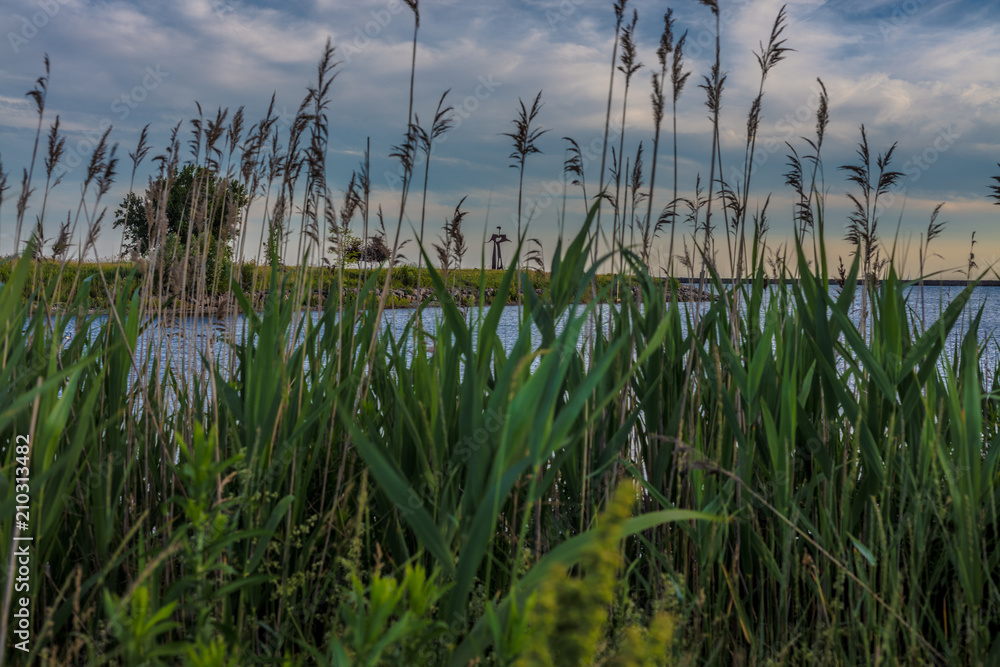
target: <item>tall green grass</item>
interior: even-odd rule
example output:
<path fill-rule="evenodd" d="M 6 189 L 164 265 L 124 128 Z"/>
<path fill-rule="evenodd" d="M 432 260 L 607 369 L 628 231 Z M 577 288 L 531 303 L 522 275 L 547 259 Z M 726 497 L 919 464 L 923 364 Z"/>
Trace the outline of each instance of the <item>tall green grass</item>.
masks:
<path fill-rule="evenodd" d="M 916 330 L 894 274 L 871 294 L 872 328 L 862 333 L 852 321 L 857 265 L 838 297 L 802 263 L 799 282 L 767 289 L 763 266 L 740 289 L 748 305 L 733 322 L 727 294 L 697 318 L 634 263 L 646 302 L 598 312 L 598 302 L 573 308 L 590 276 L 588 225 L 557 258 L 548 299 L 527 291 L 524 325 L 507 349 L 497 333 L 501 304 L 468 318 L 447 298 L 435 331 L 378 329 L 372 279 L 346 320 L 331 299 L 316 320 L 301 316 L 274 278 L 267 307 L 257 314 L 234 283 L 248 328 L 231 346 L 234 363 L 225 375 L 211 355 L 203 358 L 208 372 L 187 382 L 173 369 L 161 374 L 158 348 L 135 349 L 142 328 L 138 292 L 117 298 L 113 317 L 84 319 L 70 334 L 68 314 L 47 318 L 20 297 L 30 262 L 20 262 L 0 295 L 4 346 L 2 433 L 32 435 L 34 657 L 50 664 L 169 662 L 213 663 L 215 653 L 240 664 L 257 660 L 368 660 L 368 664 L 431 662 L 510 654 L 511 629 L 539 584 L 578 560 L 600 510 L 623 479 L 641 486 L 635 518 L 627 521 L 606 652 L 623 631 L 665 609 L 678 617 L 678 652 L 706 661 L 870 662 L 981 662 L 996 654 L 998 480 L 997 395 L 981 374 L 977 316 L 954 353 L 945 355 L 944 340 L 960 316 L 971 286 L 924 333 Z M 4 450 L 3 543 L 12 543 L 14 449 Z M 591 338 L 580 348 L 582 331 L 601 315 L 608 326 L 586 328 Z M 405 344 L 415 336 L 432 338 L 431 348 Z"/>
<path fill-rule="evenodd" d="M 972 283 L 933 320 L 916 316 L 892 261 L 870 263 L 864 247 L 831 290 L 825 252 L 823 189 L 799 171 L 796 240 L 772 285 L 763 219 L 746 225 L 746 192 L 721 186 L 725 229 L 737 280 L 724 283 L 707 256 L 705 278 L 719 299 L 691 306 L 626 247 L 616 250 L 643 299 L 616 301 L 611 281 L 597 282 L 599 198 L 575 232 L 560 240 L 541 296 L 515 257 L 503 274 L 476 273 L 478 289 L 525 295 L 516 337 L 501 338 L 504 303 L 464 310 L 447 291 L 465 275 L 436 270 L 423 248 L 424 273 L 441 303 L 436 327 L 420 326 L 416 312 L 401 332 L 383 324 L 400 243 L 383 269 L 313 269 L 332 210 L 322 168 L 332 49 L 328 49 L 283 150 L 271 115 L 222 147 L 224 113 L 197 124 L 191 160 L 226 178 L 225 164 L 236 164 L 252 198 L 263 199 L 269 250 L 285 244 L 296 215 L 302 233 L 298 267 L 280 267 L 276 249 L 266 270 L 232 271 L 222 308 L 201 305 L 215 278 L 186 270 L 206 250 L 192 234 L 173 257 L 154 250 L 145 273 L 127 265 L 86 275 L 63 257 L 51 277 L 33 263 L 41 233 L 0 272 L 0 559 L 6 637 L 14 601 L 15 436 L 29 436 L 32 555 L 30 568 L 31 653 L 2 648 L 4 664 L 369 664 L 993 664 L 1000 660 L 1000 398 L 997 368 L 985 373 L 981 312 L 968 314 Z M 102 144 L 95 153 L 85 194 L 98 209 L 115 153 Z M 186 315 L 214 318 L 216 336 L 178 335 L 171 322 Z M 710 247 L 711 210 L 694 201 L 695 247 Z M 180 160 L 176 135 L 159 160 L 166 178 Z M 189 210 L 194 221 L 214 204 L 195 185 Z M 78 259 L 92 251 L 99 218 L 93 217 Z M 94 294 L 104 295 L 107 312 L 87 313 Z M 325 295 L 312 314 L 301 307 L 312 293 Z M 817 172 L 824 120 L 812 148 Z M 945 345 L 962 321 L 961 343 Z M 720 95 L 718 69 L 706 85 Z M 780 15 L 771 42 L 781 49 Z M 153 240 L 164 222 L 151 214 Z"/>

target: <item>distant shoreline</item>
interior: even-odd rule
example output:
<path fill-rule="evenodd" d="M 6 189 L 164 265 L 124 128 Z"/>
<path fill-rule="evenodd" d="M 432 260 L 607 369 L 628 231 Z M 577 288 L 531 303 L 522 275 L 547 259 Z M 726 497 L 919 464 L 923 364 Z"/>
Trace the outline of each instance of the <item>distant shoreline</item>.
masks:
<path fill-rule="evenodd" d="M 923 286 L 927 287 L 948 286 L 959 286 L 963 287 L 975 282 L 963 279 L 930 279 L 922 281 Z M 1000 287 L 1000 280 L 982 280 L 977 282 L 977 286 L 986 287 Z M 678 282 L 682 284 L 699 284 L 699 279 L 695 278 L 681 277 L 677 277 Z M 796 284 L 798 281 L 794 279 L 786 279 L 783 281 L 776 279 L 768 279 L 766 283 L 774 285 L 784 281 L 787 284 Z M 728 285 L 736 282 L 733 278 L 720 278 L 722 283 Z M 905 279 L 900 282 L 917 284 L 921 282 L 917 279 Z M 838 279 L 829 279 L 830 285 L 839 285 Z M 710 285 L 711 281 L 707 279 L 705 281 L 706 286 Z M 859 279 L 859 284 L 864 282 Z M 746 278 L 742 280 L 746 283 Z"/>

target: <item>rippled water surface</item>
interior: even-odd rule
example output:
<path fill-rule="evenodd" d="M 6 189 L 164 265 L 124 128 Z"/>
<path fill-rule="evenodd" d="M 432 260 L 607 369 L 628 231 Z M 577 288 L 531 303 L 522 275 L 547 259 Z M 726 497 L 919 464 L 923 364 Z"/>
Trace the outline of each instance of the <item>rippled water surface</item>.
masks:
<path fill-rule="evenodd" d="M 169 364 L 179 376 L 201 370 L 200 355 L 205 352 L 215 358 L 224 374 L 229 362 L 230 341 L 240 341 L 245 334 L 246 317 L 239 315 L 224 319 L 190 317 L 154 323 L 140 336 L 138 354 L 142 359 L 151 344 L 161 363 L 161 371 Z M 970 301 L 947 341 L 947 351 L 953 351 L 967 331 L 970 319 L 982 311 L 982 318 L 979 330 L 986 369 L 992 371 L 996 366 L 998 355 L 996 335 L 1000 327 L 1000 287 L 979 287 L 974 289 Z M 908 298 L 908 307 L 913 316 L 931 325 L 938 315 L 964 288 L 956 286 L 934 287 L 911 289 Z M 510 350 L 517 338 L 519 329 L 519 307 L 507 306 L 503 310 L 498 327 L 498 334 L 506 349 Z M 397 309 L 384 312 L 383 326 L 391 329 L 397 338 L 401 337 L 416 311 L 412 309 Z M 433 335 L 444 313 L 438 308 L 426 308 L 422 314 L 422 323 L 425 330 Z M 579 344 L 592 339 L 596 323 L 592 321 L 584 328 Z M 479 312 L 475 307 L 466 311 L 467 320 L 474 326 Z M 852 320 L 858 321 L 860 296 L 852 312 Z M 533 328 L 533 339 L 536 345 L 541 340 L 537 330 Z M 699 304 L 683 303 L 683 309 L 698 308 Z M 95 330 L 107 318 L 98 318 L 94 323 Z M 319 315 L 313 312 L 307 314 L 315 323 Z M 557 331 L 561 331 L 563 322 L 558 322 Z M 610 306 L 601 306 L 605 313 Z M 608 320 L 604 317 L 605 329 Z"/>

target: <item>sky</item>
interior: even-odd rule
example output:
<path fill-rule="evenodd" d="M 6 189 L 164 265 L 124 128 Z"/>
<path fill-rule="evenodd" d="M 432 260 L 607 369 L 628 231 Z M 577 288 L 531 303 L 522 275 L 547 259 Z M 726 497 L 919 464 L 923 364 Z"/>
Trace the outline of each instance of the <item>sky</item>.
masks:
<path fill-rule="evenodd" d="M 110 207 L 97 247 L 102 258 L 117 253 L 121 232 L 110 227 L 113 210 L 130 188 L 130 152 L 148 123 L 153 156 L 165 148 L 171 127 L 197 116 L 197 101 L 207 116 L 244 107 L 250 123 L 262 118 L 273 94 L 286 125 L 311 84 L 326 40 L 332 40 L 339 63 L 331 97 L 328 177 L 338 202 L 370 139 L 373 205 L 398 212 L 398 164 L 388 156 L 403 139 L 407 118 L 413 15 L 399 0 L 175 0 L 0 0 L 0 158 L 10 186 L 0 207 L 0 255 L 13 251 L 17 196 L 23 171 L 30 164 L 38 117 L 28 96 L 49 54 L 51 69 L 43 133 L 58 115 L 69 150 L 56 171 L 65 175 L 46 200 L 46 236 L 78 206 L 83 167 L 94 145 L 88 138 L 110 125 L 122 159 L 117 180 L 103 202 Z M 992 177 L 1000 171 L 1000 3 L 983 0 L 800 0 L 787 3 L 786 47 L 793 49 L 767 76 L 750 200 L 752 212 L 769 196 L 770 245 L 789 242 L 795 196 L 784 183 L 789 142 L 801 153 L 808 152 L 804 137 L 814 137 L 819 77 L 830 95 L 830 121 L 823 147 L 829 253 L 847 261 L 851 248 L 842 241 L 852 186 L 839 166 L 854 163 L 862 124 L 874 155 L 896 146 L 891 166 L 904 174 L 883 210 L 879 229 L 888 248 L 895 244 L 904 275 L 917 274 L 916 248 L 936 205 L 944 201 L 945 232 L 932 244 L 926 270 L 950 277 L 966 271 L 973 231 L 977 266 L 1000 265 L 1000 209 L 987 198 Z M 585 168 L 588 195 L 597 191 L 614 34 L 612 0 L 421 0 L 414 108 L 425 125 L 443 92 L 455 110 L 455 126 L 438 145 L 430 163 L 425 242 L 435 242 L 455 206 L 466 196 L 464 232 L 471 248 L 463 265 L 480 266 L 480 241 L 498 226 L 513 237 L 517 226 L 518 172 L 509 165 L 511 122 L 522 98 L 527 105 L 542 90 L 540 153 L 527 157 L 522 215 L 549 265 L 563 219 L 567 235 L 579 229 L 585 207 L 579 188 L 570 184 L 562 216 L 567 136 L 595 149 Z M 673 8 L 677 34 L 687 31 L 686 64 L 692 75 L 677 104 L 678 194 L 692 196 L 697 176 L 708 182 L 712 127 L 701 84 L 714 57 L 714 21 L 709 9 L 694 0 L 629 0 L 626 12 L 636 11 L 640 69 L 632 78 L 624 121 L 624 155 L 631 161 L 642 141 L 648 182 L 654 129 L 649 90 L 666 9 Z M 727 74 L 721 109 L 722 174 L 727 177 L 743 160 L 747 113 L 761 80 L 754 54 L 767 39 L 782 2 L 770 0 L 720 0 L 723 69 Z M 659 152 L 653 214 L 668 205 L 674 172 L 669 108 Z M 420 226 L 422 165 L 407 205 L 404 238 Z M 39 159 L 26 218 L 32 223 L 41 210 L 45 176 Z M 622 126 L 624 77 L 617 74 L 611 120 L 614 136 Z M 148 157 L 136 174 L 136 190 L 144 188 L 156 167 Z M 662 237 L 653 246 L 653 265 L 666 265 L 666 241 Z M 255 247 L 264 214 L 254 213 L 247 234 Z M 690 237 L 691 226 L 679 221 L 676 233 Z M 417 251 L 412 243 L 403 252 L 414 263 Z"/>

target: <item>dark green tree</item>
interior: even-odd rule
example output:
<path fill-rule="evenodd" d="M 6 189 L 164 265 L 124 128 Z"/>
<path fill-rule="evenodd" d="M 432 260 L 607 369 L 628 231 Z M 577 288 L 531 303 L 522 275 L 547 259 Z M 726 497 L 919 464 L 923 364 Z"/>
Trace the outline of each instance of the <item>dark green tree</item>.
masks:
<path fill-rule="evenodd" d="M 343 233 L 341 245 L 331 244 L 331 251 L 338 255 L 345 264 L 352 265 L 362 262 L 377 264 L 387 261 L 390 253 L 383 237 L 376 235 L 369 238 L 368 243 L 364 244 L 362 240 L 348 231 Z"/>
<path fill-rule="evenodd" d="M 193 234 L 201 235 L 207 228 L 213 240 L 227 244 L 239 234 L 239 212 L 249 202 L 244 186 L 236 181 L 225 179 L 209 169 L 189 164 L 172 173 L 169 179 L 158 178 L 141 198 L 133 192 L 126 195 L 116 212 L 114 228 L 124 227 L 124 249 L 146 255 L 154 244 L 149 221 L 155 220 L 161 192 L 169 185 L 165 208 L 166 236 L 175 235 L 182 244 L 187 239 L 189 223 L 194 222 Z M 147 213 L 147 206 L 153 206 L 152 210 Z"/>

